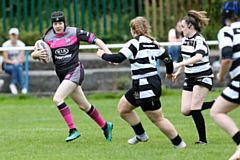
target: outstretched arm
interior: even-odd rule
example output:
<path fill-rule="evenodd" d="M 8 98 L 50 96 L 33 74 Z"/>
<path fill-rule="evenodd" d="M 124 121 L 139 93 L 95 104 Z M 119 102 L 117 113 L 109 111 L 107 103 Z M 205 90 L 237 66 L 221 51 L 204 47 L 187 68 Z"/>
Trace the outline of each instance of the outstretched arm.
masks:
<path fill-rule="evenodd" d="M 103 53 L 111 54 L 112 54 L 112 53 L 101 39 L 97 38 L 95 40 L 95 44 L 99 46 L 99 48 L 103 50 L 105 52 Z"/>
<path fill-rule="evenodd" d="M 189 59 L 184 61 L 182 61 L 178 63 L 176 63 L 174 64 L 174 68 L 184 67 L 184 66 L 188 65 L 193 64 L 199 61 L 203 58 L 203 55 L 201 54 L 196 54 L 196 55 Z"/>
<path fill-rule="evenodd" d="M 173 74 L 172 81 L 173 82 L 177 82 L 178 80 L 179 75 L 183 72 L 184 67 L 182 66 L 180 67 L 179 67 L 177 72 Z"/>
<path fill-rule="evenodd" d="M 99 49 L 97 53 L 98 56 L 106 61 L 116 63 L 120 63 L 127 59 L 124 55 L 124 53 L 123 55 L 120 51 L 118 54 L 108 54 L 103 51 L 104 50 Z"/>

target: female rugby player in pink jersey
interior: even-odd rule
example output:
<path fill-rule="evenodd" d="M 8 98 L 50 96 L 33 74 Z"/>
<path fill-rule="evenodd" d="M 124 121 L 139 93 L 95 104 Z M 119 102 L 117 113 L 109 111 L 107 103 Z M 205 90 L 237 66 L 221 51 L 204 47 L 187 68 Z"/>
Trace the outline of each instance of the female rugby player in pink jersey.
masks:
<path fill-rule="evenodd" d="M 50 46 L 52 53 L 52 57 L 56 70 L 57 75 L 60 81 L 60 85 L 59 85 L 55 94 L 53 98 L 53 102 L 55 103 L 68 126 L 69 130 L 69 135 L 66 139 L 66 143 L 77 138 L 81 135 L 76 128 L 73 119 L 72 115 L 67 105 L 63 100 L 68 96 L 70 96 L 80 109 L 86 112 L 102 129 L 107 141 L 111 141 L 112 135 L 113 123 L 105 121 L 94 106 L 89 103 L 84 94 L 81 87 L 81 84 L 84 78 L 84 69 L 83 65 L 79 60 L 79 41 L 84 41 L 93 44 L 95 43 L 97 45 L 106 52 L 111 53 L 102 40 L 95 37 L 93 33 L 87 32 L 79 29 L 75 27 L 70 27 L 66 25 L 64 14 L 60 11 L 56 11 L 51 14 L 52 25 L 46 32 L 42 39 Z M 46 56 L 46 51 L 42 49 L 36 48 L 31 55 L 34 59 L 45 58 Z"/>

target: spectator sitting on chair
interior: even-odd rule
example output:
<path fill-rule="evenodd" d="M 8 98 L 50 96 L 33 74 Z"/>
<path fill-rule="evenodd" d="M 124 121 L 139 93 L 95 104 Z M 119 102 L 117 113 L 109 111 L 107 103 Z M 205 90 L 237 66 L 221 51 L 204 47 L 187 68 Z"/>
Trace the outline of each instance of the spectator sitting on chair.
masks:
<path fill-rule="evenodd" d="M 182 34 L 181 27 L 182 29 L 181 24 L 181 20 L 178 20 L 176 23 L 175 28 L 169 30 L 168 37 L 168 41 L 171 42 L 182 42 L 183 32 Z M 177 63 L 178 62 L 178 58 L 180 54 L 180 46 L 175 45 L 173 46 L 169 46 L 168 49 L 168 53 L 172 56 L 173 62 L 173 63 Z"/>
<path fill-rule="evenodd" d="M 21 93 L 26 95 L 27 91 L 25 84 L 23 70 L 23 64 L 25 60 L 25 57 L 24 50 L 9 50 L 7 51 L 3 51 L 3 55 L 4 61 L 3 70 L 7 73 L 11 75 L 11 79 L 9 88 L 14 95 L 18 94 L 17 85 L 16 87 L 17 83 L 21 89 Z M 25 45 L 22 41 L 18 40 L 19 30 L 16 28 L 11 28 L 9 32 L 10 39 L 3 43 L 2 47 L 24 47 Z"/>

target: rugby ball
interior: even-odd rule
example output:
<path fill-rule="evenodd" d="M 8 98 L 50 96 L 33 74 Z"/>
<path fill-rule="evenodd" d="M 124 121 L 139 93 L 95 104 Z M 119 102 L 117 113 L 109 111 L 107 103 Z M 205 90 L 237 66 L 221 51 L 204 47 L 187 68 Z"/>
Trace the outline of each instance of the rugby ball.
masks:
<path fill-rule="evenodd" d="M 39 62 L 40 61 L 45 64 L 49 63 L 50 61 L 51 63 L 52 58 L 52 54 L 51 49 L 47 43 L 42 40 L 37 40 L 39 41 L 36 41 L 34 46 L 35 48 L 36 50 L 36 48 L 45 49 L 47 54 L 47 55 L 46 59 L 43 59 L 39 58 Z"/>

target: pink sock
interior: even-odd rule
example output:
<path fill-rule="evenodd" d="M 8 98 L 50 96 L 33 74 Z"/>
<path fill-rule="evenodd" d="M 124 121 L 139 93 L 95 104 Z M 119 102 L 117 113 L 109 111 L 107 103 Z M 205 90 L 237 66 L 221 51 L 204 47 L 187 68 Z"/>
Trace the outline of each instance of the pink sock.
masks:
<path fill-rule="evenodd" d="M 104 128 L 104 127 L 106 123 L 99 113 L 95 107 L 91 106 L 92 108 L 89 110 L 92 112 L 89 113 L 87 112 L 88 115 L 102 128 Z"/>
<path fill-rule="evenodd" d="M 68 106 L 63 107 L 65 108 L 60 109 L 60 112 L 62 116 L 67 124 L 70 130 L 71 129 L 76 128 L 74 124 L 74 123 L 71 112 L 70 111 L 68 107 Z"/>

